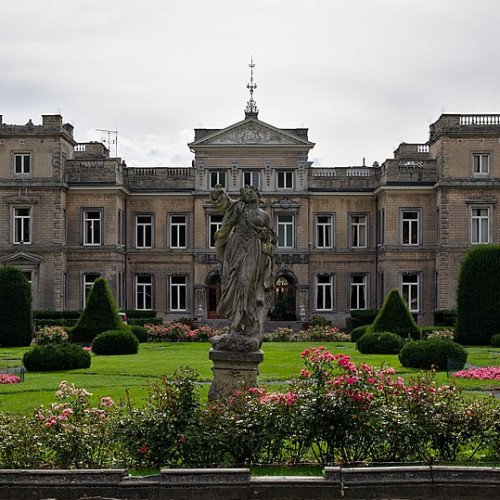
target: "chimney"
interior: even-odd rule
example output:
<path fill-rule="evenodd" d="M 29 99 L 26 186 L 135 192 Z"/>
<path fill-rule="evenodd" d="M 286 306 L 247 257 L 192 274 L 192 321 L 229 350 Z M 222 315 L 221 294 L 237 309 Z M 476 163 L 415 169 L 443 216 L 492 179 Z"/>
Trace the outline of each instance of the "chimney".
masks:
<path fill-rule="evenodd" d="M 0 127 L 3 123 L 3 115 L 0 115 Z"/>
<path fill-rule="evenodd" d="M 53 126 L 58 127 L 62 126 L 62 116 L 58 114 L 53 114 L 55 115 L 42 115 L 42 125 L 47 126 Z"/>

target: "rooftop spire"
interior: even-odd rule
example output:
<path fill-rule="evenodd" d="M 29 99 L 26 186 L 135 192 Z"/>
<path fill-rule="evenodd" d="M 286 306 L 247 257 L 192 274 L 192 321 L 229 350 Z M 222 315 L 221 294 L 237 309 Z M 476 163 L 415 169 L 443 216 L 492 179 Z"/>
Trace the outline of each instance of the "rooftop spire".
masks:
<path fill-rule="evenodd" d="M 246 85 L 250 92 L 250 98 L 246 105 L 245 112 L 245 118 L 253 117 L 257 118 L 258 114 L 258 109 L 256 103 L 253 98 L 253 93 L 257 86 L 254 82 L 253 77 L 253 68 L 256 66 L 253 62 L 253 57 L 251 57 L 251 61 L 249 66 L 251 70 L 250 77 L 250 83 Z"/>

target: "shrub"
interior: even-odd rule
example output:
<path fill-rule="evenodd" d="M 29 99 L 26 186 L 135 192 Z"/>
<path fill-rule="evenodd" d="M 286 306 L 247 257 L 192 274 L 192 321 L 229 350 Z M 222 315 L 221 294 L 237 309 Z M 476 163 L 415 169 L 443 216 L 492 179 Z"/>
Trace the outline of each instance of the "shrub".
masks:
<path fill-rule="evenodd" d="M 351 336 L 351 341 L 356 343 L 358 339 L 366 333 L 367 333 L 371 325 L 363 325 L 353 329 L 350 334 Z"/>
<path fill-rule="evenodd" d="M 304 340 L 312 341 L 317 342 L 324 342 L 328 341 L 335 342 L 350 342 L 350 336 L 338 328 L 334 326 L 315 326 L 310 328 L 304 332 L 301 332 Z"/>
<path fill-rule="evenodd" d="M 413 318 L 403 298 L 397 289 L 392 289 L 385 299 L 382 307 L 372 325 L 371 331 L 376 332 L 389 332 L 397 334 L 405 338 L 409 336 L 414 339 L 420 339 L 420 330 Z"/>
<path fill-rule="evenodd" d="M 436 310 L 434 313 L 434 325 L 439 326 L 454 326 L 456 322 L 457 313 L 455 309 L 450 309 L 448 310 Z"/>
<path fill-rule="evenodd" d="M 39 330 L 35 333 L 35 337 L 37 345 L 42 345 L 54 343 L 60 343 L 67 342 L 69 338 L 67 331 L 63 327 L 57 326 L 53 326 L 49 327 L 44 327 Z"/>
<path fill-rule="evenodd" d="M 492 336 L 491 341 L 491 345 L 495 347 L 500 347 L 500 334 L 495 334 L 497 335 Z"/>
<path fill-rule="evenodd" d="M 29 346 L 31 342 L 33 329 L 31 305 L 31 287 L 26 277 L 23 272 L 16 268 L 8 266 L 0 266 L 0 345 L 7 347 L 14 347 Z"/>
<path fill-rule="evenodd" d="M 128 309 L 124 311 L 126 314 L 127 318 L 132 319 L 138 319 L 155 318 L 157 314 L 158 313 L 154 310 L 144 310 L 132 309 Z"/>
<path fill-rule="evenodd" d="M 130 328 L 132 332 L 136 337 L 139 343 L 147 342 L 148 338 L 148 333 L 146 328 L 142 326 L 138 325 L 129 325 Z"/>
<path fill-rule="evenodd" d="M 158 326 L 163 324 L 163 319 L 160 317 L 155 317 L 151 318 L 128 318 L 128 324 L 131 325 L 145 326 L 149 324 L 155 325 L 159 325 Z"/>
<path fill-rule="evenodd" d="M 23 359 L 23 364 L 28 371 L 39 372 L 56 371 L 83 368 L 89 368 L 91 364 L 91 357 L 90 353 L 83 350 L 79 345 L 67 343 L 62 343 L 58 344 L 48 344 L 39 346 L 35 346 L 24 354 Z"/>
<path fill-rule="evenodd" d="M 372 324 L 378 314 L 378 310 L 372 309 L 368 309 L 364 310 L 351 310 L 350 315 L 346 320 L 346 328 L 350 331 L 358 327 Z"/>
<path fill-rule="evenodd" d="M 326 328 L 326 327 L 330 326 L 331 322 L 322 316 L 317 315 L 311 317 L 308 322 L 309 326 L 309 328 L 318 327 Z"/>
<path fill-rule="evenodd" d="M 72 342 L 90 342 L 100 333 L 111 330 L 120 330 L 124 325 L 118 314 L 118 310 L 111 291 L 108 286 L 105 278 L 99 278 L 95 282 L 90 292 L 86 306 L 77 324 L 73 329 L 71 333 Z"/>
<path fill-rule="evenodd" d="M 446 339 L 437 338 L 435 339 L 421 340 L 407 343 L 402 349 L 399 355 L 399 360 L 404 367 L 428 369 L 434 367 L 439 370 L 446 370 L 448 360 L 455 360 L 461 363 L 465 364 L 467 357 L 467 353 L 462 346 L 450 340 Z"/>
<path fill-rule="evenodd" d="M 186 340 L 186 334 L 191 331 L 191 328 L 187 325 L 176 322 L 170 322 L 163 325 L 146 324 L 145 327 L 148 332 L 148 340 L 151 341 L 163 342 L 170 341 L 179 341 Z"/>
<path fill-rule="evenodd" d="M 294 329 L 284 327 L 280 327 L 269 333 L 265 333 L 263 340 L 269 342 L 287 342 L 291 341 L 294 334 Z"/>
<path fill-rule="evenodd" d="M 70 319 L 78 320 L 82 312 L 81 310 L 72 310 L 74 311 L 68 310 L 63 311 L 45 310 L 33 310 L 33 316 L 34 320 L 47 320 Z"/>
<path fill-rule="evenodd" d="M 129 330 L 122 329 L 120 330 L 114 330 L 101 333 L 95 337 L 92 343 L 92 352 L 97 355 L 110 355 L 135 354 L 138 352 L 139 342 L 136 336 Z"/>
<path fill-rule="evenodd" d="M 384 332 L 380 333 L 366 333 L 359 338 L 356 343 L 356 347 L 361 354 L 398 354 L 403 346 L 404 341 L 399 335 L 388 332 Z"/>
<path fill-rule="evenodd" d="M 491 337 L 497 333 L 500 322 L 500 244 L 495 244 L 477 246 L 469 251 L 465 257 L 460 271 L 457 290 L 457 319 L 455 333 L 457 341 L 467 345 L 488 345 L 491 341 Z"/>
<path fill-rule="evenodd" d="M 444 329 L 443 328 L 439 329 L 433 330 L 428 333 L 426 337 L 427 339 L 440 338 L 448 339 L 450 340 L 454 340 L 454 334 L 453 330 L 449 329 Z"/>

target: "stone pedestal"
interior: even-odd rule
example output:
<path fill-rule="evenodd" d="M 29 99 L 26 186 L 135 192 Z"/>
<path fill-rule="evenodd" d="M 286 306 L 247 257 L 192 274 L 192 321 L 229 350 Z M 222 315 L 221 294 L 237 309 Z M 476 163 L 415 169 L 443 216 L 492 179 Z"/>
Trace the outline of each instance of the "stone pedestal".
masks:
<path fill-rule="evenodd" d="M 208 396 L 209 400 L 212 401 L 230 396 L 236 390 L 244 390 L 251 387 L 257 387 L 258 366 L 264 360 L 264 355 L 262 351 L 250 352 L 242 352 L 222 351 L 211 349 L 209 353 L 209 357 L 213 362 L 213 379 Z"/>

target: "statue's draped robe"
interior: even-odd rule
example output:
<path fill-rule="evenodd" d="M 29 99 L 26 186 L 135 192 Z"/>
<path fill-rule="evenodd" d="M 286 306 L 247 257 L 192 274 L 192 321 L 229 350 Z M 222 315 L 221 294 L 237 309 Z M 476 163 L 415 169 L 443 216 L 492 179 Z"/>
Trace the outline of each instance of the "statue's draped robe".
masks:
<path fill-rule="evenodd" d="M 268 223 L 269 215 L 260 208 L 250 206 L 239 200 L 234 201 L 223 191 L 220 196 L 212 202 L 216 209 L 225 213 L 221 228 L 215 233 L 217 258 L 222 261 L 221 298 L 217 307 L 217 312 L 220 316 L 232 319 L 239 318 L 236 328 L 241 331 L 243 326 L 251 334 L 257 329 L 261 328 L 270 304 L 272 253 L 272 246 L 275 241 L 275 236 Z"/>

